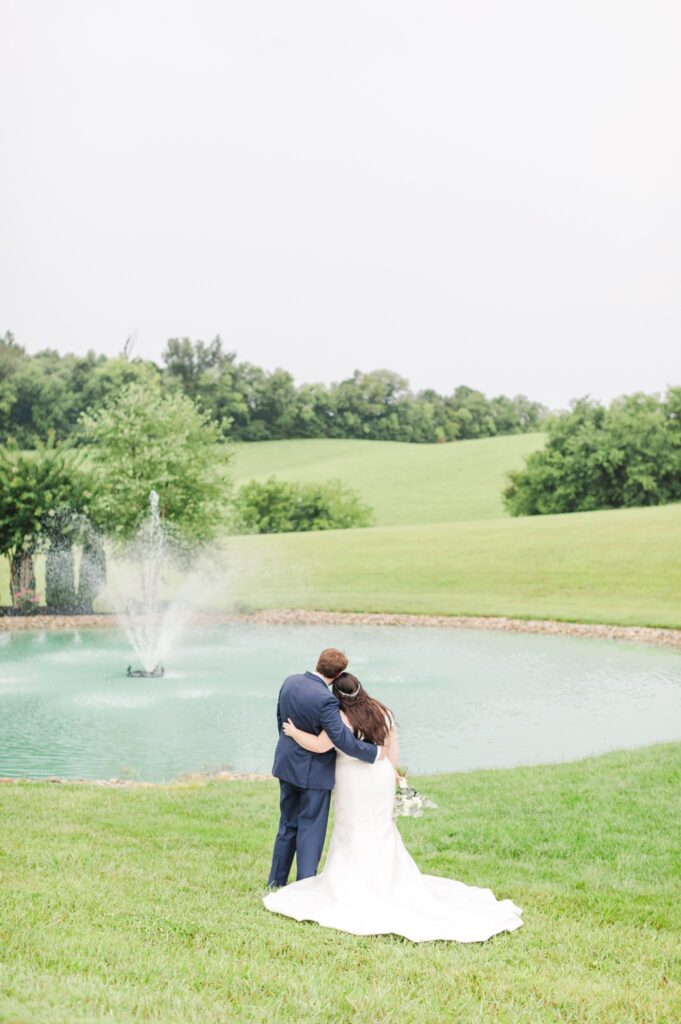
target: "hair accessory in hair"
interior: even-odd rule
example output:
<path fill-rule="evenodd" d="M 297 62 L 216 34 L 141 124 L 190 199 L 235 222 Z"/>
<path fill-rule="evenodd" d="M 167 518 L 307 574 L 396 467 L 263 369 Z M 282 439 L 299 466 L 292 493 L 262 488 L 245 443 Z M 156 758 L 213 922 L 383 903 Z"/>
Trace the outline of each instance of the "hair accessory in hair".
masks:
<path fill-rule="evenodd" d="M 351 693 L 347 693 L 341 690 L 340 692 L 343 697 L 349 698 L 353 698 L 359 695 L 361 688 L 361 684 L 358 683 L 358 685 L 355 691 Z"/>

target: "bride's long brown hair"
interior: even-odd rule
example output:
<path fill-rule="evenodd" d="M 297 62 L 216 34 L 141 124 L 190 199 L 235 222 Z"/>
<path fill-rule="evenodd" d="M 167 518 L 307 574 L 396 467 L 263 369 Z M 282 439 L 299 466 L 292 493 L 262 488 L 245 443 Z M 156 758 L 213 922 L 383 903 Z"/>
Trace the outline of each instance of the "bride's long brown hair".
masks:
<path fill-rule="evenodd" d="M 333 680 L 332 691 L 339 701 L 341 709 L 346 715 L 355 734 L 368 742 L 383 746 L 387 740 L 390 729 L 386 721 L 394 722 L 394 715 L 387 707 L 377 700 L 369 696 L 356 676 L 344 671 Z"/>

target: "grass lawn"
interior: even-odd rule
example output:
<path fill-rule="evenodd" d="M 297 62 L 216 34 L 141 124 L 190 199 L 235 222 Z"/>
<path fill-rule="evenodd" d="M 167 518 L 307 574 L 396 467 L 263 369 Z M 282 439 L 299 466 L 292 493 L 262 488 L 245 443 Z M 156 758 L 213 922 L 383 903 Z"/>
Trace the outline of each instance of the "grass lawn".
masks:
<path fill-rule="evenodd" d="M 603 1024 L 679 1024 L 681 1003 L 681 742 L 562 764 L 433 776 L 419 783 L 440 805 L 425 818 L 400 822 L 403 837 L 422 870 L 493 888 L 499 898 L 510 897 L 524 909 L 524 927 L 481 944 L 431 943 L 415 945 L 396 937 L 360 938 L 271 915 L 260 906 L 276 821 L 277 788 L 270 781 L 116 790 L 79 785 L 21 784 L 0 786 L 0 937 L 0 1020 L 17 1024 L 61 1024 L 148 1021 L 176 1024 L 231 1022 L 475 1022 Z"/>
<path fill-rule="evenodd" d="M 237 484 L 253 479 L 263 480 L 272 475 L 284 479 L 308 482 L 339 478 L 354 488 L 375 511 L 377 526 L 385 526 L 488 519 L 504 515 L 501 495 L 507 471 L 524 466 L 523 456 L 544 446 L 545 436 L 542 432 L 444 444 L 425 445 L 391 442 L 323 439 L 263 442 L 237 445 L 233 471 Z"/>
<path fill-rule="evenodd" d="M 271 475 L 303 480 L 339 477 L 355 487 L 376 511 L 377 525 L 369 529 L 228 538 L 222 543 L 227 559 L 213 558 L 213 580 L 204 579 L 193 595 L 193 602 L 229 610 L 238 601 L 254 607 L 305 607 L 314 609 L 512 616 L 681 627 L 681 505 L 513 519 L 503 513 L 500 496 L 507 470 L 522 463 L 522 456 L 544 443 L 540 433 L 437 445 L 415 445 L 373 441 L 300 440 L 238 445 L 234 471 L 237 481 Z M 0 558 L 0 601 L 9 602 L 7 561 Z M 38 592 L 45 593 L 42 557 L 37 558 Z"/>
<path fill-rule="evenodd" d="M 229 585 L 216 593 L 217 603 L 238 598 L 257 607 L 304 607 L 316 609 L 454 614 L 501 615 L 681 627 L 681 504 L 654 508 L 613 510 L 565 515 L 419 525 L 414 526 L 231 538 L 227 543 L 227 564 L 232 573 Z"/>

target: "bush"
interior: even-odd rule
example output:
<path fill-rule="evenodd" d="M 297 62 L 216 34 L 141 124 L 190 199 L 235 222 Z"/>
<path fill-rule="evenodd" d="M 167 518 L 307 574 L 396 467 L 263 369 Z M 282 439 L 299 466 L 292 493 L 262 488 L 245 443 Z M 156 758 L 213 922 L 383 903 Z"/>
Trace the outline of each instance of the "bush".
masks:
<path fill-rule="evenodd" d="M 545 448 L 527 457 L 525 468 L 509 474 L 510 482 L 504 493 L 505 505 L 512 515 L 549 514 L 624 507 L 657 505 L 681 500 L 681 388 L 670 388 L 665 398 L 637 393 L 614 400 L 607 408 L 588 399 L 573 401 L 571 411 L 552 416 L 547 422 L 548 436 Z"/>
<path fill-rule="evenodd" d="M 372 510 L 360 500 L 358 495 L 339 480 L 304 484 L 284 481 L 271 477 L 264 482 L 252 481 L 240 488 L 235 503 L 236 531 L 242 533 L 269 533 L 296 532 L 371 526 L 373 519 Z"/>

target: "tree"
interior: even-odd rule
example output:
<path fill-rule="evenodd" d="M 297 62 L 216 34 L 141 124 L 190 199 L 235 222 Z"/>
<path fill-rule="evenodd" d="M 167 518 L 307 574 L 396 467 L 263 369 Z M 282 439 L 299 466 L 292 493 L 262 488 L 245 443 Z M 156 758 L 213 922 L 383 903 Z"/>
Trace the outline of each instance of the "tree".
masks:
<path fill-rule="evenodd" d="M 496 435 L 497 429 L 496 424 L 489 402 L 483 393 L 461 384 L 446 401 L 458 427 L 457 436 L 462 439 L 472 439 Z"/>
<path fill-rule="evenodd" d="M 219 376 L 224 366 L 234 364 L 235 353 L 224 353 L 219 335 L 207 345 L 200 340 L 194 343 L 188 338 L 173 338 L 168 340 L 162 357 L 166 367 L 167 374 L 178 381 L 183 392 L 195 401 L 202 403 L 204 389 Z"/>
<path fill-rule="evenodd" d="M 72 429 L 76 429 L 79 416 L 81 412 L 99 408 L 126 386 L 133 383 L 152 386 L 161 379 L 160 371 L 154 364 L 140 359 L 129 359 L 124 355 L 111 358 L 101 357 L 93 358 L 94 353 L 88 353 L 87 357 L 79 360 L 73 367 L 71 377 L 71 386 L 78 397 Z"/>
<path fill-rule="evenodd" d="M 661 504 L 681 499 L 681 388 L 672 388 L 663 402 L 656 396 L 639 393 L 614 400 L 608 408 L 586 397 L 572 402 L 570 411 L 551 416 L 545 422 L 548 432 L 546 448 L 527 456 L 524 469 L 509 474 L 509 483 L 504 492 L 504 503 L 512 515 L 530 515 Z"/>
<path fill-rule="evenodd" d="M 72 452 L 51 442 L 24 456 L 15 450 L 0 450 L 0 554 L 8 555 L 10 566 L 10 587 L 13 603 L 17 604 L 17 596 L 21 591 L 35 590 L 34 554 L 50 545 L 50 527 L 64 511 L 73 505 L 75 492 L 85 493 L 82 483 L 75 484 L 79 471 Z"/>
<path fill-rule="evenodd" d="M 12 432 L 13 422 L 12 414 L 16 400 L 16 374 L 24 360 L 28 359 L 24 350 L 16 342 L 12 333 L 8 331 L 0 340 L 0 439 L 6 440 Z"/>
<path fill-rule="evenodd" d="M 379 369 L 366 374 L 356 369 L 353 376 L 331 387 L 332 415 L 330 436 L 366 438 L 385 440 L 402 440 L 400 425 L 410 397 L 407 380 L 389 370 Z"/>
<path fill-rule="evenodd" d="M 133 537 L 148 512 L 150 491 L 155 490 L 159 494 L 161 514 L 186 544 L 197 544 L 214 537 L 224 517 L 230 488 L 226 467 L 231 454 L 220 427 L 189 398 L 178 392 L 164 390 L 159 380 L 129 384 L 97 411 L 82 414 L 80 421 L 83 440 L 89 444 L 96 486 L 94 513 L 96 523 L 116 539 L 127 540 Z"/>

